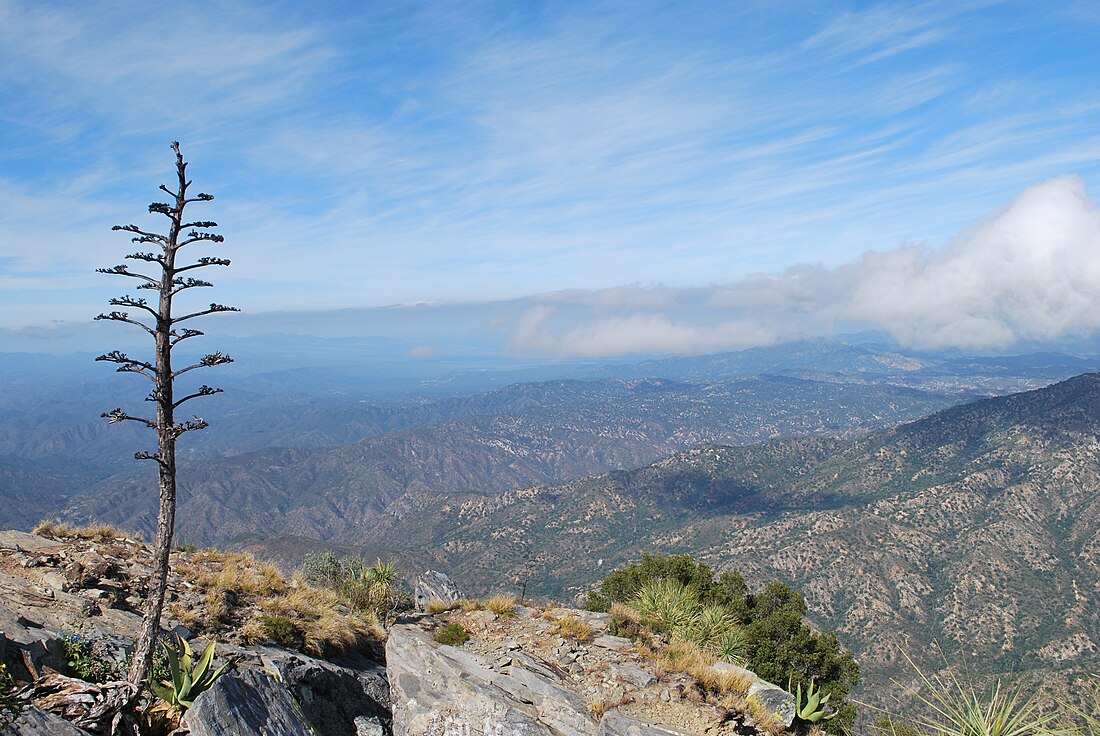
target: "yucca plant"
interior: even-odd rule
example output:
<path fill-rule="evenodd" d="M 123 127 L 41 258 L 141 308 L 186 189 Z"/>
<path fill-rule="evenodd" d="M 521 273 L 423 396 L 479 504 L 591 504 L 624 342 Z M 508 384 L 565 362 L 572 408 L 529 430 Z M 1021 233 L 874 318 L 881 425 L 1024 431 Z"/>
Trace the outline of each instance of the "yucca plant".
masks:
<path fill-rule="evenodd" d="M 211 670 L 215 647 L 215 641 L 209 642 L 198 659 L 194 662 L 193 653 L 187 641 L 179 637 L 175 648 L 163 641 L 171 682 L 160 682 L 150 681 L 150 686 L 154 693 L 168 704 L 182 711 L 191 707 L 196 697 L 210 688 L 226 669 L 229 662 L 216 670 Z"/>
<path fill-rule="evenodd" d="M 749 642 L 749 636 L 741 626 L 734 626 L 713 649 L 714 653 L 722 660 L 731 664 L 742 666 L 746 665 Z"/>
<path fill-rule="evenodd" d="M 811 678 L 804 700 L 800 682 L 797 686 L 795 695 L 796 713 L 796 718 L 804 722 L 815 724 L 823 720 L 830 720 L 837 716 L 837 710 L 827 714 L 826 706 L 831 696 L 827 694 L 822 697 L 820 690 L 816 691 L 814 682 Z"/>
<path fill-rule="evenodd" d="M 684 639 L 691 640 L 691 630 L 696 625 L 700 612 L 700 602 L 694 589 L 672 579 L 662 578 L 648 581 L 628 603 L 643 619 L 647 624 L 669 632 Z"/>
<path fill-rule="evenodd" d="M 1022 687 L 1008 689 L 998 680 L 986 691 L 977 691 L 971 685 L 963 683 L 951 672 L 943 676 L 928 676 L 910 660 L 920 680 L 921 690 L 912 693 L 924 712 L 913 719 L 920 731 L 937 736 L 1069 736 L 1074 731 L 1056 726 L 1057 712 L 1041 710 L 1034 696 L 1025 696 Z"/>

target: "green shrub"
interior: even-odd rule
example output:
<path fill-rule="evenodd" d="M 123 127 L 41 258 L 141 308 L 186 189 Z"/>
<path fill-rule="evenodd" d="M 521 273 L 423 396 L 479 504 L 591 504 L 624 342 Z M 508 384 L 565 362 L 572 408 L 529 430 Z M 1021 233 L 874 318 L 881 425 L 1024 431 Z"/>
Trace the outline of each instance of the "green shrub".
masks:
<path fill-rule="evenodd" d="M 395 564 L 378 560 L 369 567 L 362 559 L 348 556 L 339 557 L 329 551 L 305 556 L 301 570 L 307 582 L 329 589 L 341 596 L 350 607 L 360 612 L 374 613 L 383 621 L 401 611 L 408 610 L 412 607 L 412 598 L 403 587 Z"/>
<path fill-rule="evenodd" d="M 455 646 L 460 646 L 469 640 L 469 635 L 466 629 L 457 623 L 453 622 L 445 625 L 436 630 L 433 634 L 433 640 L 440 644 Z"/>
<path fill-rule="evenodd" d="M 301 645 L 302 639 L 301 632 L 296 624 L 290 619 L 284 616 L 276 615 L 265 615 L 260 618 L 260 624 L 265 637 L 275 643 L 288 648 L 295 648 Z"/>
<path fill-rule="evenodd" d="M 816 632 L 803 622 L 807 604 L 796 590 L 779 581 L 770 582 L 757 592 L 749 592 L 742 576 L 731 570 L 716 576 L 710 567 L 683 554 L 674 556 L 644 555 L 642 560 L 612 571 L 589 596 L 587 608 L 608 611 L 614 603 L 624 604 L 638 613 L 644 625 L 699 645 L 724 660 L 747 666 L 763 679 L 806 689 L 811 685 L 836 708 L 837 716 L 819 725 L 834 733 L 842 733 L 854 724 L 855 706 L 844 701 L 859 679 L 859 668 L 850 653 L 841 648 L 834 634 Z M 613 620 L 612 627 L 636 639 L 637 633 L 625 616 Z"/>
<path fill-rule="evenodd" d="M 114 644 L 104 637 L 81 633 L 58 632 L 66 653 L 66 661 L 73 675 L 88 682 L 101 683 L 125 679 L 130 657 L 122 646 Z"/>

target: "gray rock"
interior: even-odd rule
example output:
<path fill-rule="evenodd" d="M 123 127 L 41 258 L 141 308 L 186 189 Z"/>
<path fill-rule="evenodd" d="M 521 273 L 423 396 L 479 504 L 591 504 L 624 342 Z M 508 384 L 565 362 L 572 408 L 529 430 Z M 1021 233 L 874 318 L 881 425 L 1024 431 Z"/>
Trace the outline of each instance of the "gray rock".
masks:
<path fill-rule="evenodd" d="M 778 686 L 766 681 L 758 679 L 748 688 L 747 698 L 750 702 L 754 702 L 769 712 L 785 726 L 790 726 L 794 719 L 796 708 L 793 695 Z"/>
<path fill-rule="evenodd" d="M 612 665 L 610 668 L 612 674 L 621 680 L 640 688 L 649 687 L 657 682 L 657 677 L 651 673 L 637 666 L 628 664 L 626 665 Z"/>
<path fill-rule="evenodd" d="M 288 689 L 268 674 L 249 669 L 244 669 L 221 676 L 212 688 L 199 696 L 183 718 L 183 724 L 189 728 L 191 736 L 268 736 L 272 734 L 283 736 L 311 736 L 314 732 L 296 705 Z"/>
<path fill-rule="evenodd" d="M 389 688 L 384 668 L 376 663 L 364 662 L 356 669 L 339 666 L 298 653 L 272 648 L 262 648 L 260 652 L 262 660 L 268 669 L 275 671 L 293 694 L 308 721 L 314 725 L 319 736 L 350 736 L 358 733 L 356 724 L 362 719 L 378 723 L 384 734 L 390 722 L 389 701 Z"/>
<path fill-rule="evenodd" d="M 354 718 L 355 736 L 387 736 L 388 732 L 379 720 L 362 716 Z"/>
<path fill-rule="evenodd" d="M 425 611 L 430 601 L 436 600 L 448 603 L 452 603 L 462 600 L 464 596 L 452 580 L 443 572 L 429 570 L 418 576 L 413 585 L 415 604 L 418 610 Z"/>
<path fill-rule="evenodd" d="M 66 546 L 65 543 L 31 534 L 13 530 L 0 531 L 0 549 L 29 552 L 42 553 L 54 552 Z"/>
<path fill-rule="evenodd" d="M 694 736 L 693 734 L 675 729 L 671 727 L 649 724 L 620 714 L 611 710 L 602 717 L 600 725 L 599 736 Z"/>
<path fill-rule="evenodd" d="M 778 720 L 788 727 L 793 723 L 795 711 L 794 696 L 780 687 L 765 680 L 760 679 L 750 670 L 727 663 L 719 662 L 711 666 L 713 670 L 721 674 L 736 674 L 746 679 L 750 684 L 747 691 L 747 698 L 770 713 Z"/>
<path fill-rule="evenodd" d="M 634 642 L 629 639 L 621 637 L 609 635 L 603 635 L 596 638 L 592 641 L 592 645 L 605 649 L 618 652 L 627 651 L 634 648 Z"/>
<path fill-rule="evenodd" d="M 31 703 L 23 707 L 22 711 L 17 719 L 0 727 L 0 736 L 88 736 L 89 733 L 57 715 L 44 711 Z"/>
<path fill-rule="evenodd" d="M 437 645 L 425 632 L 413 625 L 396 625 L 390 631 L 386 651 L 393 707 L 393 733 L 397 736 L 431 736 L 451 732 L 494 736 L 499 733 L 520 736 L 598 736 L 598 725 L 578 695 L 553 681 L 545 672 L 532 672 L 521 660 L 513 659 L 507 673 L 494 671 L 483 658 L 457 648 Z"/>

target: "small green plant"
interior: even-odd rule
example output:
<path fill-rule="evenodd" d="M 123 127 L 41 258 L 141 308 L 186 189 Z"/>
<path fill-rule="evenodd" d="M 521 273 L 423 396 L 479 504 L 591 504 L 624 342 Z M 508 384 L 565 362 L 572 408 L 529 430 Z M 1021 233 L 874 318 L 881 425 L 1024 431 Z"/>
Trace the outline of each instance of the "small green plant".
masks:
<path fill-rule="evenodd" d="M 22 702 L 14 696 L 15 683 L 7 669 L 5 664 L 0 663 L 0 725 L 4 724 L 10 720 L 14 720 L 20 714 L 22 707 Z"/>
<path fill-rule="evenodd" d="M 209 642 L 197 661 L 193 661 L 193 653 L 187 641 L 179 637 L 175 648 L 165 642 L 161 642 L 166 654 L 170 679 L 163 682 L 150 681 L 150 686 L 156 695 L 170 705 L 182 711 L 192 706 L 195 698 L 210 688 L 226 669 L 230 663 L 225 664 L 216 670 L 211 670 L 215 647 L 215 641 Z"/>
<path fill-rule="evenodd" d="M 798 684 L 795 694 L 796 712 L 796 718 L 805 723 L 815 724 L 823 720 L 830 720 L 838 715 L 836 711 L 826 713 L 826 706 L 831 696 L 827 694 L 822 697 L 821 691 L 815 691 L 815 682 L 811 679 L 803 700 L 802 684 Z"/>
<path fill-rule="evenodd" d="M 299 629 L 292 620 L 284 616 L 276 615 L 267 615 L 260 618 L 260 624 L 266 638 L 284 647 L 293 647 L 299 644 L 301 637 Z"/>
<path fill-rule="evenodd" d="M 469 635 L 466 629 L 457 623 L 453 622 L 445 625 L 436 630 L 433 635 L 433 639 L 440 644 L 455 646 L 460 646 L 469 640 Z"/>
<path fill-rule="evenodd" d="M 57 632 L 65 650 L 67 663 L 72 673 L 80 679 L 94 683 L 103 683 L 125 679 L 125 675 L 129 662 L 127 654 L 123 647 L 114 645 L 107 639 L 89 632 L 86 624 L 71 617 L 68 622 L 77 630 L 72 632 Z"/>
<path fill-rule="evenodd" d="M 176 552 L 183 553 L 192 553 L 196 551 L 196 546 L 193 544 L 179 544 L 176 548 Z"/>

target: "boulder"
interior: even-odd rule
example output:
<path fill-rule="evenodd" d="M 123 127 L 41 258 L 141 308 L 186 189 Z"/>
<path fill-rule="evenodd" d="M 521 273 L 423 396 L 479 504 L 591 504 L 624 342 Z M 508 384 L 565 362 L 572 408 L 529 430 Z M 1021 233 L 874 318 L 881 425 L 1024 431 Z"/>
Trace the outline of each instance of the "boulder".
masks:
<path fill-rule="evenodd" d="M 277 673 L 280 679 L 290 690 L 308 721 L 313 724 L 319 736 L 355 736 L 360 733 L 372 733 L 367 726 L 380 728 L 379 734 L 385 733 L 390 723 L 390 700 L 388 683 L 383 665 L 365 660 L 357 663 L 354 668 L 339 666 L 298 653 L 274 648 L 261 648 L 259 652 L 267 669 Z"/>
<path fill-rule="evenodd" d="M 694 736 L 688 733 L 665 726 L 659 726 L 643 722 L 618 713 L 611 710 L 602 717 L 600 724 L 599 736 Z"/>
<path fill-rule="evenodd" d="M 793 723 L 796 707 L 793 695 L 780 687 L 758 677 L 750 670 L 727 663 L 719 662 L 711 667 L 720 674 L 728 673 L 737 675 L 745 679 L 749 684 L 746 695 L 748 700 L 770 713 L 785 726 L 789 727 Z"/>
<path fill-rule="evenodd" d="M 400 624 L 390 629 L 386 652 L 393 709 L 393 732 L 395 736 L 433 736 L 452 732 L 483 736 L 502 734 L 521 736 L 598 736 L 599 727 L 583 701 L 578 695 L 552 679 L 553 673 L 543 668 L 531 669 L 521 659 L 513 658 L 500 670 L 493 669 L 485 659 L 456 647 L 440 645 L 416 625 Z"/>
<path fill-rule="evenodd" d="M 0 717 L 0 736 L 89 736 L 89 732 L 78 727 L 61 717 L 43 710 L 32 704 L 26 704 L 16 720 L 6 724 Z"/>
<path fill-rule="evenodd" d="M 425 611 L 432 600 L 436 600 L 446 603 L 452 603 L 462 600 L 464 596 L 452 580 L 444 573 L 432 570 L 428 570 L 416 578 L 413 587 L 415 604 L 418 610 Z"/>
<path fill-rule="evenodd" d="M 274 733 L 283 736 L 310 736 L 315 733 L 303 716 L 286 687 L 276 681 L 271 675 L 251 669 L 242 669 L 220 677 L 210 689 L 198 697 L 182 719 L 182 724 L 189 728 L 191 736 L 267 736 Z"/>

